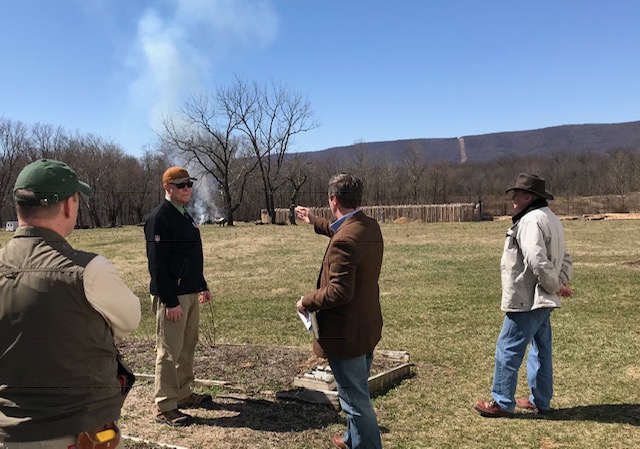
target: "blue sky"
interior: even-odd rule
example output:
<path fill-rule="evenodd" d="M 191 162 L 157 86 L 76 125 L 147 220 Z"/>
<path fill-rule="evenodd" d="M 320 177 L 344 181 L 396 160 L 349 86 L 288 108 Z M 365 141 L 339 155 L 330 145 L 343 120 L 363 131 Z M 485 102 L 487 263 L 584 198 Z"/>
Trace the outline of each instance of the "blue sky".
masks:
<path fill-rule="evenodd" d="M 181 107 L 189 96 L 231 85 L 236 76 L 261 83 L 274 81 L 307 96 L 320 127 L 296 137 L 294 150 L 313 151 L 365 141 L 452 137 L 571 124 L 640 121 L 640 2 L 635 0 L 359 0 L 1 0 L 0 37 L 3 51 L 0 73 L 0 117 L 31 125 L 37 122 L 112 139 L 136 157 L 145 145 L 153 145 L 162 115 Z"/>

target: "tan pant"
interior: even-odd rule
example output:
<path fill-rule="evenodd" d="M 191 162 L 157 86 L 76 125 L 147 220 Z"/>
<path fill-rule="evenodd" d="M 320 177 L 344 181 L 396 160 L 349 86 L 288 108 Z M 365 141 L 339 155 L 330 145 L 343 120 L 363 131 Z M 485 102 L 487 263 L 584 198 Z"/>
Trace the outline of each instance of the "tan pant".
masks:
<path fill-rule="evenodd" d="M 74 449 L 77 436 L 66 436 L 64 437 L 43 441 L 27 442 L 4 442 L 0 441 L 0 449 Z M 122 438 L 115 449 L 124 449 L 124 444 Z"/>
<path fill-rule="evenodd" d="M 174 322 L 167 319 L 165 314 L 166 308 L 159 300 L 158 296 L 152 296 L 152 306 L 156 316 L 156 332 L 157 336 L 156 345 L 155 395 L 155 402 L 159 410 L 168 411 L 176 409 L 178 401 L 187 397 L 192 393 L 191 385 L 195 377 L 193 368 L 195 348 L 198 341 L 199 311 L 198 293 L 177 296 L 184 313 L 178 322 Z"/>

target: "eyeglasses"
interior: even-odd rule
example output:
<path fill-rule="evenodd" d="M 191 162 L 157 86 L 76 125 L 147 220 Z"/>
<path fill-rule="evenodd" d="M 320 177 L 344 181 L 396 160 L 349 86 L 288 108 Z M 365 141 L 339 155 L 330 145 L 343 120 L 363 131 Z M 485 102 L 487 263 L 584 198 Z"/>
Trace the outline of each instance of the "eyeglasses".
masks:
<path fill-rule="evenodd" d="M 192 188 L 193 184 L 193 182 L 191 181 L 185 181 L 187 182 L 177 183 L 179 184 L 173 183 L 171 184 L 175 186 L 179 189 L 183 189 L 186 187 Z"/>

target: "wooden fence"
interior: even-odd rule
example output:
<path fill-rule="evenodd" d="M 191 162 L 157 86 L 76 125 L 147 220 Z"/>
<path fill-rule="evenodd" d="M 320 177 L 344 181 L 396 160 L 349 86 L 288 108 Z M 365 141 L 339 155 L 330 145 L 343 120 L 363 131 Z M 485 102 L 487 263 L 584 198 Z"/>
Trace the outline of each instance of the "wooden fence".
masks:
<path fill-rule="evenodd" d="M 470 203 L 456 203 L 454 204 L 399 205 L 381 206 L 364 206 L 360 209 L 367 215 L 377 219 L 380 223 L 393 222 L 400 219 L 405 219 L 409 221 L 428 222 L 460 222 L 479 221 L 480 217 L 480 212 L 476 204 Z M 289 224 L 289 219 L 290 209 L 276 208 L 276 223 L 283 224 Z M 329 219 L 332 219 L 331 210 L 327 207 L 322 208 L 314 208 L 315 215 Z M 261 212 L 261 223 L 270 223 L 270 218 L 265 208 Z"/>

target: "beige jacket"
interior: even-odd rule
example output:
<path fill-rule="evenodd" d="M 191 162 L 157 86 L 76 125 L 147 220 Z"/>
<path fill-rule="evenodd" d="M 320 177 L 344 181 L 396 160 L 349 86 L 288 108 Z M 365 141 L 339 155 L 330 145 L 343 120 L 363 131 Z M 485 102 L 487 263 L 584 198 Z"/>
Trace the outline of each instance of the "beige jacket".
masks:
<path fill-rule="evenodd" d="M 547 206 L 528 212 L 507 231 L 501 263 L 502 291 L 501 310 L 505 312 L 520 312 L 543 308 L 554 308 L 562 306 L 557 293 L 563 283 L 567 286 L 572 276 L 572 257 L 566 252 L 563 226 L 555 214 Z"/>

